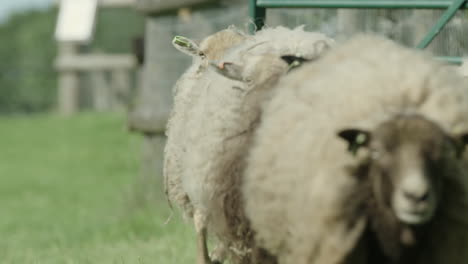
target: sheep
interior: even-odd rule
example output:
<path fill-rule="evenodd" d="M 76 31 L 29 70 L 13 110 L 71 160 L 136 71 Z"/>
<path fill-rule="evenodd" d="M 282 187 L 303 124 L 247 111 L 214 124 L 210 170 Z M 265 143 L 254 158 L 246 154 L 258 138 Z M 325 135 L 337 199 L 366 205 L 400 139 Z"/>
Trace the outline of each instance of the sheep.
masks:
<path fill-rule="evenodd" d="M 194 213 L 193 205 L 183 188 L 181 178 L 183 164 L 182 160 L 187 149 L 185 133 L 189 128 L 186 121 L 190 118 L 190 112 L 198 101 L 201 95 L 201 87 L 208 85 L 209 81 L 205 76 L 211 61 L 215 60 L 219 60 L 228 49 L 243 42 L 250 37 L 233 28 L 229 28 L 206 37 L 199 45 L 194 41 L 184 37 L 178 36 L 174 38 L 173 43 L 174 47 L 180 51 L 193 57 L 193 63 L 180 78 L 175 85 L 173 90 L 174 98 L 174 105 L 169 118 L 166 129 L 167 140 L 164 151 L 164 162 L 163 171 L 165 186 L 165 193 L 169 201 L 174 203 L 181 208 L 186 218 L 192 218 Z M 207 255 L 205 232 L 198 227 L 198 239 L 197 244 L 199 253 L 197 257 L 199 263 L 207 263 L 208 256 Z"/>
<path fill-rule="evenodd" d="M 255 132 L 246 162 L 247 166 L 242 181 L 242 193 L 247 217 L 255 234 L 256 243 L 278 258 L 279 264 L 334 263 L 346 264 L 367 263 L 466 263 L 468 254 L 465 249 L 468 238 L 468 208 L 466 162 L 444 152 L 442 157 L 450 164 L 440 170 L 443 174 L 442 197 L 437 199 L 438 191 L 431 197 L 440 203 L 432 202 L 424 218 L 416 213 L 407 215 L 398 210 L 416 204 L 407 202 L 412 198 L 426 201 L 427 197 L 417 192 L 429 189 L 427 181 L 409 177 L 409 183 L 399 183 L 392 192 L 391 185 L 383 185 L 381 189 L 372 189 L 379 183 L 371 172 L 366 178 L 358 175 L 366 161 L 379 158 L 373 143 L 379 141 L 372 133 L 384 135 L 401 122 L 411 125 L 418 120 L 428 127 L 424 131 L 410 125 L 409 131 L 399 130 L 390 140 L 396 141 L 398 136 L 407 138 L 419 148 L 431 147 L 436 151 L 447 149 L 448 153 L 461 150 L 467 138 L 468 124 L 468 86 L 455 71 L 423 53 L 405 48 L 381 37 L 361 35 L 335 48 L 317 62 L 308 64 L 282 78 L 275 89 L 276 93 L 262 108 L 262 121 Z M 401 157 L 422 160 L 421 153 L 390 154 L 390 158 L 401 163 Z M 400 187 L 409 187 L 408 197 L 401 196 Z M 389 172 L 388 181 L 397 182 L 395 173 Z M 386 213 L 375 209 L 376 204 L 384 207 Z M 381 204 L 381 197 L 386 198 L 387 203 Z M 398 197 L 388 203 L 389 196 Z M 443 138 L 443 147 L 437 144 Z"/>
<path fill-rule="evenodd" d="M 360 148 L 366 148 L 367 155 L 361 158 L 356 166 L 347 168 L 349 175 L 357 178 L 359 184 L 352 196 L 355 201 L 360 201 L 367 216 L 368 226 L 364 240 L 368 243 L 369 263 L 414 263 L 421 257 L 418 252 L 424 252 L 428 249 L 424 242 L 431 240 L 430 235 L 433 229 L 437 229 L 441 216 L 436 212 L 441 210 L 440 206 L 449 202 L 451 195 L 443 192 L 443 190 L 456 190 L 457 181 L 451 179 L 452 175 L 461 175 L 466 176 L 457 163 L 459 158 L 468 139 L 466 134 L 450 136 L 435 123 L 418 114 L 405 114 L 396 116 L 378 125 L 372 132 L 358 129 L 343 129 L 339 134 L 348 144 L 348 148 L 354 154 Z"/>
<path fill-rule="evenodd" d="M 199 263 L 213 263 L 208 256 L 205 242 L 207 229 L 219 240 L 216 250 L 212 257 L 213 262 L 221 261 L 227 257 L 238 263 L 249 263 L 263 252 L 252 252 L 251 232 L 243 213 L 243 206 L 240 199 L 240 176 L 244 166 L 243 158 L 249 143 L 249 139 L 260 117 L 260 104 L 269 97 L 272 87 L 282 75 L 305 60 L 313 60 L 328 49 L 334 41 L 320 33 L 304 32 L 302 27 L 291 30 L 281 27 L 261 30 L 254 36 L 246 39 L 240 44 L 226 52 L 221 60 L 212 60 L 212 69 L 199 71 L 203 77 L 195 80 L 190 88 L 179 86 L 180 91 L 188 91 L 192 94 L 184 97 L 186 101 L 180 110 L 176 103 L 168 128 L 168 147 L 166 147 L 165 176 L 170 200 L 180 201 L 183 196 L 182 209 L 192 214 L 198 235 L 199 253 Z M 170 173 L 170 167 L 177 168 Z"/>
<path fill-rule="evenodd" d="M 248 36 L 240 32 L 233 28 L 229 28 L 218 32 L 205 38 L 199 45 L 194 41 L 190 39 L 178 36 L 174 38 L 173 45 L 180 51 L 193 57 L 193 63 L 180 78 L 176 83 L 173 90 L 174 100 L 174 105 L 169 118 L 166 128 L 167 141 L 165 147 L 164 164 L 165 192 L 169 200 L 180 206 L 187 217 L 192 217 L 193 213 L 193 209 L 188 198 L 182 188 L 180 180 L 181 170 L 181 166 L 180 155 L 185 152 L 184 133 L 188 129 L 185 122 L 190 111 L 200 95 L 200 90 L 198 86 L 207 85 L 208 81 L 204 76 L 211 61 L 221 59 L 226 50 L 244 41 Z"/>

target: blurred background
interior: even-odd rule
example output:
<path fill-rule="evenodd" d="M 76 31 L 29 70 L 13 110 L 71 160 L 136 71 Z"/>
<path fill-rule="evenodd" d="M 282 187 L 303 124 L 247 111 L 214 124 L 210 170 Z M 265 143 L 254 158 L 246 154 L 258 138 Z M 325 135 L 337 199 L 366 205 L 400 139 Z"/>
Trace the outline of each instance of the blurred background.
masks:
<path fill-rule="evenodd" d="M 176 35 L 183 35 L 198 41 L 208 35 L 232 25 L 246 31 L 250 23 L 248 0 L 0 0 L 0 237 L 0 263 L 195 263 L 195 242 L 192 227 L 184 222 L 177 212 L 168 207 L 162 188 L 162 154 L 165 140 L 164 128 L 172 102 L 172 86 L 192 61 L 172 47 L 171 40 Z M 276 9 L 267 11 L 267 26 L 282 25 L 292 27 L 304 24 L 308 31 L 321 31 L 341 41 L 359 32 L 377 32 L 410 46 L 415 46 L 444 11 L 437 10 L 409 10 Z M 437 55 L 452 56 L 468 56 L 468 12 L 460 10 L 427 49 Z"/>

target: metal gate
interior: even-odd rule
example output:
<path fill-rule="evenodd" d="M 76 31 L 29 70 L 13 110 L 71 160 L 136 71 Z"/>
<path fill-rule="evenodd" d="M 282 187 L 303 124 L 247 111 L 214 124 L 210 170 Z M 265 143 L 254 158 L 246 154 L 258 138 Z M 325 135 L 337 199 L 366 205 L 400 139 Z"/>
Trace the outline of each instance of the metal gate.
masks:
<path fill-rule="evenodd" d="M 468 8 L 468 0 L 250 0 L 250 15 L 254 23 L 252 24 L 250 29 L 252 32 L 263 27 L 266 16 L 266 10 L 270 8 L 331 8 L 335 9 L 339 8 L 366 9 L 438 9 L 445 10 L 440 17 L 416 47 L 420 49 L 426 48 L 453 17 L 454 17 L 458 10 Z M 451 63 L 458 64 L 462 64 L 463 61 L 461 57 L 453 56 L 443 56 L 439 58 Z"/>

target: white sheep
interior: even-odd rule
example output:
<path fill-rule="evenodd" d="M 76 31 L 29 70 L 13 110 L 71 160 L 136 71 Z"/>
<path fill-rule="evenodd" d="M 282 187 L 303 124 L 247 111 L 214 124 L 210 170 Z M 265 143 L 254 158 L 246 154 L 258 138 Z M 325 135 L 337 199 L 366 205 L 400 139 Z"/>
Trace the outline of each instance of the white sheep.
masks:
<path fill-rule="evenodd" d="M 173 44 L 180 51 L 193 57 L 193 63 L 180 78 L 175 85 L 173 90 L 174 98 L 174 105 L 166 129 L 166 135 L 168 139 L 165 146 L 164 165 L 165 190 L 168 199 L 183 209 L 184 214 L 188 217 L 192 217 L 193 213 L 193 209 L 188 197 L 182 188 L 180 176 L 182 168 L 181 157 L 186 150 L 185 138 L 185 134 L 188 128 L 186 123 L 194 104 L 196 104 L 201 91 L 198 87 L 202 87 L 208 85 L 209 80 L 205 76 L 211 61 L 221 59 L 225 52 L 229 49 L 245 40 L 248 36 L 233 28 L 229 28 L 218 32 L 205 38 L 199 45 L 192 40 L 182 37 L 175 37 Z"/>
<path fill-rule="evenodd" d="M 336 263 L 412 263 L 466 263 L 468 259 L 467 245 L 468 241 L 468 181 L 465 164 L 447 151 L 459 151 L 465 142 L 468 129 L 468 87 L 454 70 L 420 52 L 401 47 L 389 40 L 372 36 L 359 36 L 330 52 L 318 61 L 304 66 L 280 80 L 274 96 L 263 108 L 262 121 L 255 133 L 243 180 L 243 195 L 247 216 L 255 233 L 256 242 L 278 258 L 279 264 Z M 421 173 L 421 166 L 411 166 L 403 161 L 427 160 L 421 154 L 433 155 L 443 150 L 442 158 L 449 161 L 441 170 L 443 189 L 442 197 L 435 198 L 440 192 L 434 190 L 438 186 L 425 178 L 429 173 Z M 397 172 L 387 172 L 388 177 L 372 177 L 375 171 L 369 174 L 360 172 L 362 161 L 372 161 L 415 168 L 406 181 L 398 182 Z M 374 146 L 385 142 L 391 147 L 414 146 L 398 154 L 387 154 Z M 372 214 L 372 202 L 383 205 L 385 214 Z M 379 139 L 381 134 L 388 134 L 390 127 L 397 127 L 393 136 L 388 140 Z M 366 190 L 364 181 L 353 174 L 370 176 L 366 183 L 373 185 Z M 399 143 L 397 138 L 411 138 L 410 143 Z M 380 190 L 392 190 L 390 182 L 397 185 L 390 194 Z M 420 204 L 410 202 L 410 197 L 424 201 Z M 398 128 L 400 123 L 409 124 L 409 129 Z M 388 185 L 380 184 L 378 179 L 388 179 Z M 382 196 L 393 201 L 384 203 L 380 202 Z M 425 237 L 420 238 L 419 226 Z M 420 131 L 415 123 L 422 123 Z M 339 137 L 349 140 L 348 144 Z M 424 148 L 432 148 L 433 153 Z M 437 201 L 443 204 L 437 207 Z"/>
<path fill-rule="evenodd" d="M 186 132 L 191 129 L 187 121 L 191 119 L 191 112 L 202 96 L 202 87 L 210 85 L 209 79 L 206 76 L 208 67 L 212 61 L 221 59 L 224 54 L 227 50 L 249 38 L 249 36 L 233 28 L 229 28 L 213 34 L 207 37 L 198 45 L 196 42 L 184 37 L 175 37 L 173 41 L 174 46 L 179 50 L 193 57 L 193 63 L 180 78 L 174 86 L 174 104 L 167 125 L 166 132 L 167 140 L 164 152 L 164 161 L 163 172 L 165 183 L 165 190 L 168 200 L 180 207 L 187 218 L 192 218 L 194 213 L 194 209 L 189 197 L 183 187 L 181 178 L 187 150 L 190 146 L 187 142 Z M 196 226 L 197 228 L 198 263 L 208 263 L 208 258 L 206 244 L 206 231 L 200 227 L 197 220 Z"/>
<path fill-rule="evenodd" d="M 247 38 L 240 44 L 228 51 L 221 60 L 215 60 L 213 70 L 200 71 L 203 77 L 195 80 L 189 89 L 183 86 L 182 91 L 188 91 L 182 111 L 175 105 L 168 129 L 168 147 L 166 147 L 166 167 L 178 168 L 174 170 L 165 169 L 165 175 L 169 189 L 169 197 L 186 197 L 184 204 L 193 212 L 195 227 L 199 237 L 199 263 L 210 263 L 205 245 L 207 227 L 218 238 L 220 249 L 214 254 L 213 259 L 222 260 L 227 253 L 233 261 L 240 263 L 249 263 L 256 253 L 251 251 L 252 246 L 251 233 L 243 213 L 243 206 L 240 197 L 240 177 L 244 167 L 244 157 L 248 147 L 251 134 L 260 118 L 260 104 L 269 97 L 272 88 L 279 78 L 293 66 L 304 60 L 314 60 L 334 42 L 321 33 L 304 32 L 302 28 L 292 30 L 281 27 L 261 30 L 255 36 Z M 173 130 L 180 131 L 173 134 Z M 186 114 L 180 115 L 181 111 Z"/>

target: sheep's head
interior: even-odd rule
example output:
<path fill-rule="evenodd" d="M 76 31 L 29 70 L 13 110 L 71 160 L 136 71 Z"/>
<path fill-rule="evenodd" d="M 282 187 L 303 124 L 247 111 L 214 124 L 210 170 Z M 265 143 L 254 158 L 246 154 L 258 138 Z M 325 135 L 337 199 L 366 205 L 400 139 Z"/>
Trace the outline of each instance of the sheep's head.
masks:
<path fill-rule="evenodd" d="M 175 36 L 172 42 L 173 46 L 181 52 L 193 57 L 198 58 L 205 58 L 211 60 L 220 59 L 224 54 L 227 50 L 237 45 L 246 40 L 249 37 L 234 29 L 226 29 L 215 33 L 209 36 L 204 39 L 199 44 L 195 41 L 189 38 L 182 36 Z"/>
<path fill-rule="evenodd" d="M 412 226 L 425 224 L 433 218 L 441 199 L 442 186 L 445 175 L 450 172 L 450 162 L 459 157 L 468 139 L 467 135 L 455 137 L 449 136 L 436 124 L 420 116 L 412 115 L 410 116 L 399 116 L 380 125 L 372 132 L 355 129 L 348 129 L 340 131 L 338 135 L 349 143 L 349 150 L 354 153 L 362 146 L 368 150 L 369 156 L 365 161 L 367 168 L 365 177 L 370 181 L 372 191 L 378 205 L 390 209 L 400 222 Z"/>
<path fill-rule="evenodd" d="M 289 31 L 288 33 L 295 37 L 294 42 L 287 39 L 280 41 L 275 41 L 276 45 L 272 45 L 273 41 L 271 40 L 256 41 L 245 46 L 240 50 L 236 50 L 236 56 L 229 61 L 212 61 L 211 64 L 218 73 L 230 79 L 249 83 L 261 84 L 271 77 L 276 76 L 298 67 L 307 62 L 314 61 L 324 55 L 333 45 L 334 41 L 321 34 L 309 32 L 308 33 L 302 32 Z M 296 44 L 291 47 L 291 42 Z"/>
<path fill-rule="evenodd" d="M 243 82 L 247 84 L 260 85 L 267 83 L 272 78 L 276 78 L 275 80 L 290 69 L 298 67 L 302 64 L 309 61 L 309 59 L 291 55 L 279 56 L 275 54 L 263 54 L 259 55 L 255 55 L 249 56 L 242 61 L 242 63 L 224 62 L 217 62 L 215 61 L 211 62 L 212 67 L 214 68 L 216 72 L 229 79 Z"/>

